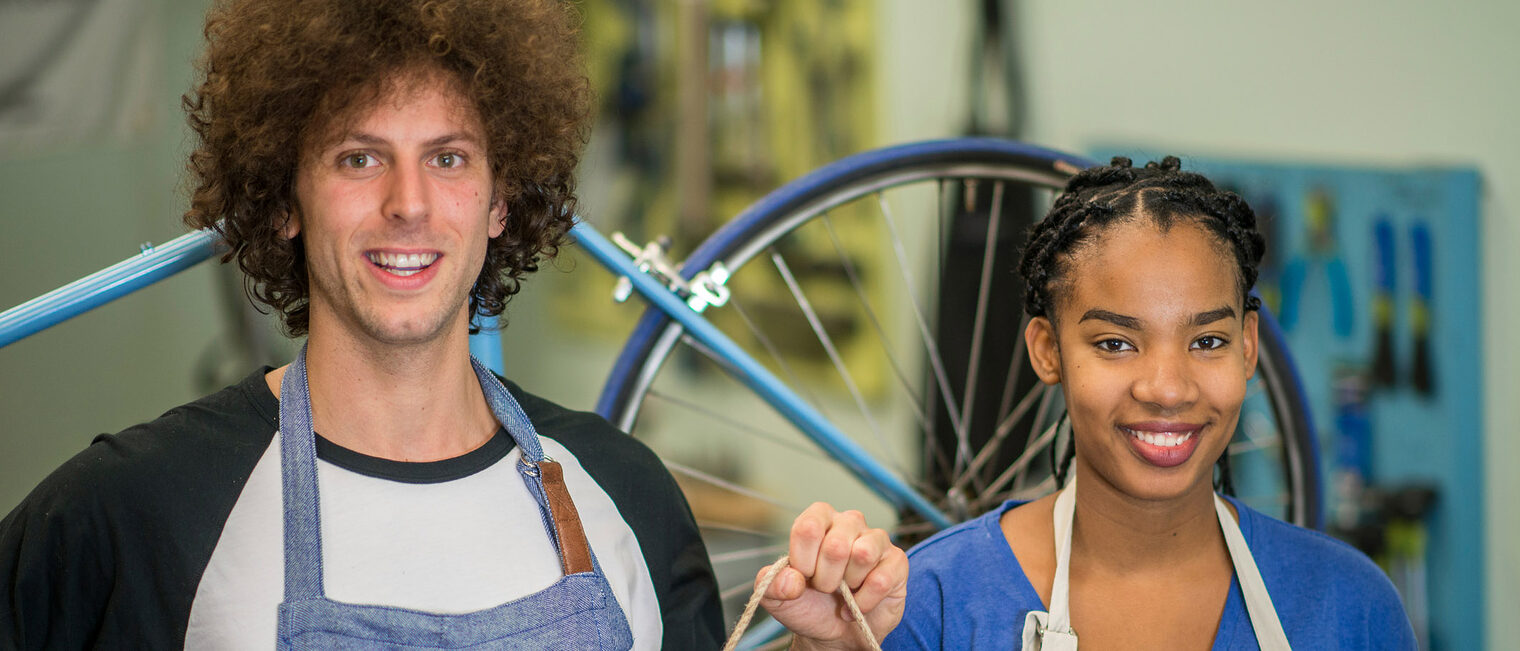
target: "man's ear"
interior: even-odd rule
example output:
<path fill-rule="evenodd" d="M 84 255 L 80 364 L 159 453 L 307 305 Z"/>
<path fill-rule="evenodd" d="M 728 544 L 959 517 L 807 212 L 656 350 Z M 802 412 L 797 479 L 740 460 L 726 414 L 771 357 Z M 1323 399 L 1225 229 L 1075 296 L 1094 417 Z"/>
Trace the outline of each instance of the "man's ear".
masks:
<path fill-rule="evenodd" d="M 1055 385 L 1061 382 L 1060 350 L 1053 323 L 1046 316 L 1039 316 L 1031 319 L 1024 333 L 1031 366 L 1041 381 L 1048 385 Z"/>
<path fill-rule="evenodd" d="M 299 217 L 299 210 L 292 206 L 286 210 L 282 216 L 274 217 L 277 221 L 276 228 L 286 240 L 294 239 L 301 232 L 301 221 Z"/>
<path fill-rule="evenodd" d="M 1242 341 L 1242 348 L 1245 355 L 1246 369 L 1246 378 L 1249 379 L 1254 376 L 1257 367 L 1259 348 L 1259 327 L 1260 317 L 1259 312 L 1253 310 L 1245 313 L 1243 322 Z"/>
<path fill-rule="evenodd" d="M 493 199 L 489 215 L 490 221 L 488 233 L 489 238 L 493 239 L 499 236 L 504 232 L 508 215 L 508 210 L 507 203 L 504 197 L 498 196 Z"/>

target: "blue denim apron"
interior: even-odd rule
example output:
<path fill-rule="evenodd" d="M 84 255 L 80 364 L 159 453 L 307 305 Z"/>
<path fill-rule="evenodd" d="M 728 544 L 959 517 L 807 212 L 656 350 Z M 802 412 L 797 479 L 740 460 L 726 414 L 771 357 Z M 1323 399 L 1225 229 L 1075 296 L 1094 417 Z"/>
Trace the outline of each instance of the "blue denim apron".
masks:
<path fill-rule="evenodd" d="M 545 456 L 531 422 L 498 379 L 473 358 L 472 363 L 491 410 L 522 452 L 518 470 L 538 503 L 543 522 L 560 557 L 564 576 L 543 591 L 485 610 L 462 614 L 436 614 L 394 607 L 340 603 L 327 598 L 324 591 L 316 457 L 304 347 L 283 378 L 280 406 L 281 459 L 284 513 L 285 597 L 278 610 L 278 646 L 282 649 L 546 649 L 630 649 L 633 640 L 628 623 L 588 545 L 556 462 Z"/>

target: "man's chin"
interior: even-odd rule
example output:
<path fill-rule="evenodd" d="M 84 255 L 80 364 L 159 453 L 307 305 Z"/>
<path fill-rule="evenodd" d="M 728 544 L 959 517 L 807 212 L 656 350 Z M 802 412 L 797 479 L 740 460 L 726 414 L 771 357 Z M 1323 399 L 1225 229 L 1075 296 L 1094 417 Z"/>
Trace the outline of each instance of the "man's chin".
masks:
<path fill-rule="evenodd" d="M 438 322 L 422 322 L 415 320 L 392 321 L 382 320 L 367 320 L 363 329 L 368 339 L 383 346 L 398 348 L 411 348 L 440 343 L 450 339 L 450 331 L 454 329 L 453 320 L 446 319 Z M 462 334 L 466 330 L 462 325 L 459 329 Z"/>

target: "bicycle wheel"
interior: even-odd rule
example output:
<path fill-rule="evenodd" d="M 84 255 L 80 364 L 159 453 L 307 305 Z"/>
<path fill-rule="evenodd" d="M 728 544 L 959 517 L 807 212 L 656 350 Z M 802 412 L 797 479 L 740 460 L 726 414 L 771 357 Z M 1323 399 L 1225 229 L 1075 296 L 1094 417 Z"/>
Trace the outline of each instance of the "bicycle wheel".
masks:
<path fill-rule="evenodd" d="M 695 249 L 680 270 L 689 279 L 720 261 L 731 273 L 729 302 L 706 315 L 878 459 L 956 520 L 974 516 L 1008 499 L 1031 499 L 1053 490 L 1052 459 L 1065 444 L 1060 393 L 1034 381 L 1022 352 L 1021 300 L 992 290 L 1002 280 L 1013 277 L 1029 215 L 1040 215 L 1067 178 L 1089 163 L 1080 158 L 1018 143 L 985 139 L 960 139 L 903 145 L 849 157 L 802 177 L 757 202 Z M 656 448 L 681 483 L 704 531 L 730 614 L 748 593 L 756 568 L 783 552 L 791 519 L 815 499 L 859 510 L 906 545 L 933 532 L 934 527 L 872 494 L 722 369 L 725 363 L 690 339 L 664 312 L 646 310 L 618 359 L 598 403 L 598 413 Z M 1267 513 L 1311 528 L 1319 524 L 1318 473 L 1307 409 L 1280 333 L 1268 314 L 1262 316 L 1260 365 L 1228 455 L 1238 497 Z M 975 296 L 958 314 L 934 296 Z M 1012 321 L 993 322 L 996 304 L 1012 305 Z M 978 251 L 963 254 L 968 236 Z"/>

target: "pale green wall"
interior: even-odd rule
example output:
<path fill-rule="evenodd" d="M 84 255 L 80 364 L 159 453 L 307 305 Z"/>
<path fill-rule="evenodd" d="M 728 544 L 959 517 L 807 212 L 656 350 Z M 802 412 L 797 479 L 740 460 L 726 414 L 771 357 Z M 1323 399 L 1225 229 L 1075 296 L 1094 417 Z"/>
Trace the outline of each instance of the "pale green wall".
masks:
<path fill-rule="evenodd" d="M 136 253 L 141 242 L 160 243 L 183 232 L 177 217 L 184 207 L 179 177 L 183 166 L 184 121 L 178 98 L 189 87 L 191 57 L 198 45 L 204 3 L 197 1 L 149 0 L 139 3 L 155 69 L 147 75 L 153 99 L 149 121 L 132 130 L 105 134 L 93 141 L 0 152 L 0 306 L 7 307 Z M 220 331 L 220 321 L 205 306 L 210 302 L 213 276 L 203 266 L 142 294 L 0 350 L 0 484 L 0 511 L 9 511 L 46 473 L 87 444 L 92 436 L 145 420 L 195 396 L 187 369 Z"/>

